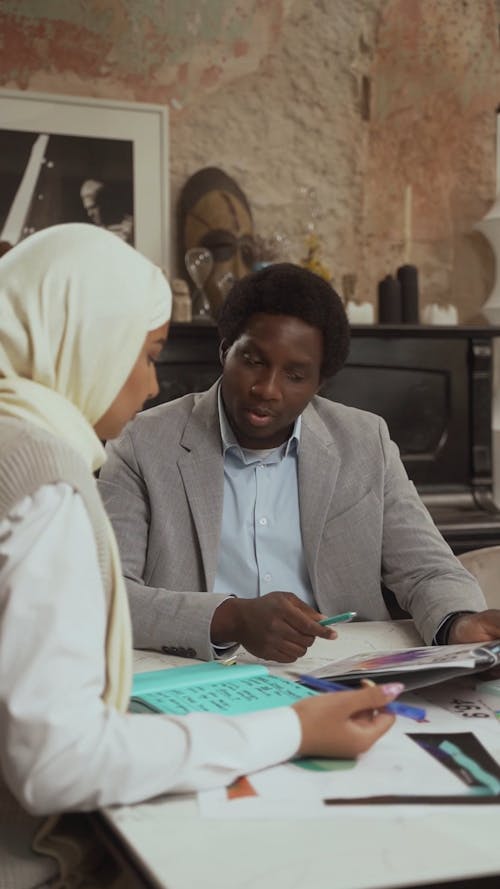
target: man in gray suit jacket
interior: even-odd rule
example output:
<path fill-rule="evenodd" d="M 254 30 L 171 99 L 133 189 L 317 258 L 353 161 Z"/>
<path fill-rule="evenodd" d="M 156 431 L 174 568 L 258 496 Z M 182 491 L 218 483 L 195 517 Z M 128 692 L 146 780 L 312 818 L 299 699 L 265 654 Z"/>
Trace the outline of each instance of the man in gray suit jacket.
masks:
<path fill-rule="evenodd" d="M 218 317 L 222 378 L 206 393 L 189 395 L 142 413 L 126 428 L 120 439 L 108 445 L 108 460 L 101 472 L 100 489 L 118 540 L 131 606 L 135 646 L 209 659 L 239 643 L 260 657 L 289 662 L 302 655 L 317 636 L 335 639 L 335 631 L 319 624 L 323 616 L 354 609 L 363 620 L 383 620 L 390 617 L 381 592 L 381 581 L 393 591 L 401 607 L 411 614 L 426 643 L 480 641 L 500 637 L 500 611 L 487 610 L 483 594 L 441 537 L 408 477 L 384 421 L 376 415 L 331 402 L 316 394 L 322 382 L 341 368 L 348 353 L 349 328 L 341 300 L 327 283 L 309 271 L 287 264 L 273 265 L 236 282 Z"/>

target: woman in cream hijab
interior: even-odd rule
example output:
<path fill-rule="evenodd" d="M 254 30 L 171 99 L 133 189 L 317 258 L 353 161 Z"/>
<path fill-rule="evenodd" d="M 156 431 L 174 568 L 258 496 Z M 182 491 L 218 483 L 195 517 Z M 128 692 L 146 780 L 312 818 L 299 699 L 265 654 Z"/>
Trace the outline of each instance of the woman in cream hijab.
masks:
<path fill-rule="evenodd" d="M 100 439 L 114 438 L 148 398 L 158 393 L 154 364 L 165 342 L 170 314 L 170 289 L 158 268 L 114 235 L 92 225 L 69 224 L 46 229 L 23 241 L 0 260 L 0 726 L 0 884 L 3 889 L 30 889 L 42 886 L 98 886 L 97 876 L 81 883 L 76 875 L 94 866 L 84 835 L 82 818 L 58 815 L 117 803 L 128 804 L 171 790 L 193 790 L 230 783 L 237 775 L 280 762 L 296 754 L 353 755 L 367 747 L 392 724 L 392 716 L 382 713 L 368 720 L 365 711 L 383 706 L 396 692 L 377 688 L 307 699 L 294 706 L 233 718 L 196 713 L 184 718 L 126 714 L 131 684 L 131 638 L 128 608 L 115 541 L 91 475 L 105 459 Z"/>

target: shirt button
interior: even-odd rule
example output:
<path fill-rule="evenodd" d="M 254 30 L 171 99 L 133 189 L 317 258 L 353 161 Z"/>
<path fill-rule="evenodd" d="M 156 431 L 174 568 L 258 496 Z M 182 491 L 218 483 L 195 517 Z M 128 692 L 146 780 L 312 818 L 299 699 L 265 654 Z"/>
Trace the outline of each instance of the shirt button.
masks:
<path fill-rule="evenodd" d="M 264 576 L 264 580 L 267 582 L 271 581 L 272 577 L 272 575 L 268 573 L 267 572 Z"/>
<path fill-rule="evenodd" d="M 267 525 L 267 518 L 265 517 L 263 517 L 259 519 L 259 524 L 263 526 Z"/>

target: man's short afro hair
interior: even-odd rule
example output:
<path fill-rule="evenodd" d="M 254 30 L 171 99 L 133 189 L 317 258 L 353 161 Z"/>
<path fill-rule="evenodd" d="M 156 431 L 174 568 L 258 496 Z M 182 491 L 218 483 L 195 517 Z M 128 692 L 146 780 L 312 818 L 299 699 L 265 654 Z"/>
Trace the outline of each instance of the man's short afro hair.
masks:
<path fill-rule="evenodd" d="M 258 313 L 291 315 L 322 331 L 324 346 L 321 374 L 322 380 L 331 377 L 341 369 L 348 355 L 350 336 L 349 323 L 340 297 L 325 280 L 306 269 L 289 263 L 280 263 L 267 266 L 236 281 L 221 308 L 217 321 L 220 338 L 225 340 L 230 347 L 245 329 L 249 318 Z"/>

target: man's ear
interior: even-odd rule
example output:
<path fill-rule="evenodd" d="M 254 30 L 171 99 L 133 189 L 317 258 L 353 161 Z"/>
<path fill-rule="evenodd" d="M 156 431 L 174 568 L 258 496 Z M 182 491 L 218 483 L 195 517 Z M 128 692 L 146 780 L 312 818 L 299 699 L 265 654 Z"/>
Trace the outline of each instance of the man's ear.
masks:
<path fill-rule="evenodd" d="M 226 356 L 229 348 L 229 346 L 226 340 L 222 339 L 219 346 L 219 359 L 222 366 L 223 367 L 225 363 Z"/>

